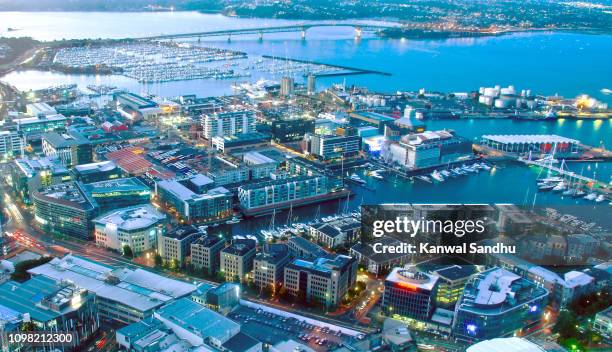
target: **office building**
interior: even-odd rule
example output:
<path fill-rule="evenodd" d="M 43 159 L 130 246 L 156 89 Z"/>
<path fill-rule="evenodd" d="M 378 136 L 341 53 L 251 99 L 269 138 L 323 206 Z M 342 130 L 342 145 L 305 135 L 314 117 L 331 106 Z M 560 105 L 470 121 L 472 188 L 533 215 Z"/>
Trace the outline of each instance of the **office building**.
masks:
<path fill-rule="evenodd" d="M 368 111 L 357 111 L 350 113 L 350 119 L 353 123 L 362 124 L 373 126 L 378 129 L 379 134 L 383 134 L 386 126 L 392 125 L 396 121 L 393 117 L 382 114 L 376 112 Z"/>
<path fill-rule="evenodd" d="M 328 258 L 319 258 L 312 261 L 301 259 L 296 259 L 285 266 L 284 275 L 284 287 L 290 293 L 296 296 L 303 294 L 306 301 L 321 304 L 327 307 L 335 307 L 340 303 L 343 296 L 356 283 L 357 265 L 357 261 L 353 258 L 342 255 Z"/>
<path fill-rule="evenodd" d="M 46 264 L 27 270 L 32 275 L 50 278 L 58 282 L 66 281 L 95 294 L 100 317 L 126 324 L 139 321 L 152 315 L 154 311 L 163 305 L 179 298 L 188 296 L 196 289 L 195 285 L 166 277 L 141 269 L 115 268 L 87 259 L 69 254 L 61 258 L 55 258 Z"/>
<path fill-rule="evenodd" d="M 227 314 L 240 303 L 240 285 L 233 283 L 227 282 L 206 291 L 206 306 L 220 313 L 225 315 Z"/>
<path fill-rule="evenodd" d="M 309 153 L 316 156 L 321 159 L 327 160 L 330 159 L 351 157 L 357 155 L 361 149 L 361 137 L 354 135 L 345 136 L 325 135 L 313 134 L 310 138 L 310 144 Z"/>
<path fill-rule="evenodd" d="M 436 303 L 438 307 L 449 309 L 454 309 L 456 303 L 463 293 L 465 286 L 470 278 L 476 273 L 476 267 L 473 265 L 449 265 L 431 270 L 431 273 L 438 276 L 438 288 L 436 298 Z"/>
<path fill-rule="evenodd" d="M 288 96 L 293 95 L 294 89 L 294 81 L 292 77 L 282 77 L 281 82 L 280 91 L 280 95 L 283 96 Z"/>
<path fill-rule="evenodd" d="M 367 271 L 376 275 L 395 267 L 402 266 L 410 261 L 412 255 L 407 253 L 376 253 L 373 246 L 379 242 L 382 247 L 396 246 L 401 245 L 402 242 L 394 238 L 386 236 L 383 236 L 372 242 L 361 242 L 357 243 L 350 248 L 350 255 L 358 260 L 359 263 L 364 265 Z"/>
<path fill-rule="evenodd" d="M 172 263 L 178 267 L 182 267 L 186 261 L 186 257 L 190 256 L 191 250 L 191 244 L 204 235 L 197 227 L 191 225 L 189 226 L 182 226 L 165 233 L 162 232 L 158 234 L 158 253 L 166 263 Z"/>
<path fill-rule="evenodd" d="M 250 133 L 230 135 L 231 136 L 218 136 L 212 137 L 211 144 L 213 148 L 227 154 L 239 153 L 259 148 L 268 147 L 270 144 L 270 136 L 259 132 L 250 132 Z"/>
<path fill-rule="evenodd" d="M 328 248 L 336 248 L 340 246 L 350 245 L 358 241 L 361 231 L 361 220 L 352 216 L 348 216 L 330 221 L 327 222 L 323 221 L 307 226 L 307 233 L 320 244 Z"/>
<path fill-rule="evenodd" d="M 100 212 L 104 212 L 119 208 L 150 203 L 151 195 L 151 189 L 136 177 L 129 178 L 121 178 L 85 184 L 81 184 L 83 189 L 91 198 L 96 204 Z"/>
<path fill-rule="evenodd" d="M 394 161 L 408 169 L 415 169 L 431 167 L 451 163 L 469 160 L 473 157 L 472 144 L 469 140 L 455 135 L 454 131 L 443 130 L 404 135 L 399 142 L 392 142 L 389 146 L 388 156 Z"/>
<path fill-rule="evenodd" d="M 231 245 L 223 249 L 220 256 L 220 269 L 227 281 L 243 281 L 248 273 L 250 273 L 253 267 L 253 262 L 256 252 L 256 241 L 249 239 L 234 239 L 231 244 Z"/>
<path fill-rule="evenodd" d="M 206 175 L 212 179 L 217 186 L 231 185 L 245 182 L 249 180 L 250 172 L 249 168 L 239 159 L 226 155 L 222 156 L 216 156 L 206 161 L 207 167 Z"/>
<path fill-rule="evenodd" d="M 399 351 L 406 352 L 414 352 L 418 351 L 415 338 L 412 335 L 407 325 L 400 321 L 390 318 L 386 318 L 384 321 L 381 333 L 383 342 L 390 347 L 390 351 L 399 352 Z"/>
<path fill-rule="evenodd" d="M 285 244 L 265 244 L 263 251 L 255 256 L 253 274 L 255 285 L 261 288 L 265 288 L 270 289 L 271 292 L 275 292 L 277 287 L 283 282 L 284 276 L 284 266 L 290 261 L 291 257 L 288 246 Z"/>
<path fill-rule="evenodd" d="M 309 260 L 313 260 L 319 258 L 328 256 L 330 254 L 318 245 L 310 241 L 303 237 L 298 236 L 290 237 L 287 243 L 291 256 L 295 258 L 299 258 Z"/>
<path fill-rule="evenodd" d="M 238 110 L 240 111 L 218 112 L 207 114 L 202 117 L 203 132 L 204 138 L 210 140 L 214 137 L 220 137 L 231 136 L 256 132 L 255 125 L 255 112 L 248 110 Z"/>
<path fill-rule="evenodd" d="M 540 322 L 542 317 L 543 311 L 548 301 L 548 291 L 532 282 L 504 269 L 498 268 L 493 268 L 477 274 L 468 282 L 461 298 L 457 303 L 452 329 L 454 337 L 466 341 L 480 341 L 494 338 L 511 336 L 520 331 L 526 330 Z"/>
<path fill-rule="evenodd" d="M 83 189 L 83 185 L 77 182 L 70 182 L 52 185 L 42 189 L 32 191 L 31 195 L 35 208 L 35 220 L 37 224 L 43 231 L 76 237 L 83 239 L 91 239 L 93 234 L 93 224 L 91 220 L 94 218 L 97 212 L 97 205 L 88 192 Z"/>
<path fill-rule="evenodd" d="M 203 270 L 208 276 L 215 274 L 220 268 L 220 255 L 221 251 L 226 245 L 225 241 L 222 237 L 210 235 L 206 235 L 199 238 L 192 243 L 191 244 L 191 265 L 197 270 Z"/>
<path fill-rule="evenodd" d="M 315 200 L 328 193 L 327 176 L 294 176 L 296 177 L 282 178 L 243 185 L 238 188 L 238 197 L 240 202 L 240 206 L 245 214 L 252 214 L 269 211 L 276 208 L 284 208 L 288 207 L 292 204 L 297 205 L 306 204 Z"/>
<path fill-rule="evenodd" d="M 385 279 L 382 306 L 383 312 L 389 316 L 397 315 L 421 321 L 429 320 L 434 311 L 438 285 L 438 276 L 425 273 L 413 267 L 411 268 L 394 268 Z"/>
<path fill-rule="evenodd" d="M 272 138 L 275 142 L 282 143 L 298 141 L 303 140 L 305 135 L 309 133 L 312 134 L 315 130 L 315 119 L 307 118 L 282 118 L 271 121 L 271 130 Z"/>
<path fill-rule="evenodd" d="M 27 141 L 40 139 L 43 133 L 64 129 L 67 119 L 66 117 L 60 114 L 54 115 L 37 115 L 34 117 L 27 117 L 14 119 L 12 120 L 13 126 L 11 126 L 23 135 Z"/>
<path fill-rule="evenodd" d="M 605 341 L 610 342 L 612 338 L 612 306 L 601 311 L 596 314 L 592 325 L 592 329 L 603 337 Z"/>
<path fill-rule="evenodd" d="M 11 159 L 15 157 L 23 157 L 24 150 L 26 143 L 24 139 L 18 132 L 14 131 L 0 131 L 0 160 L 4 160 Z"/>
<path fill-rule="evenodd" d="M 11 185 L 16 193 L 25 204 L 31 204 L 30 192 L 34 190 L 72 180 L 69 170 L 63 165 L 59 159 L 44 157 L 37 159 L 23 158 L 15 159 L 10 170 Z"/>
<path fill-rule="evenodd" d="M 155 187 L 156 195 L 160 201 L 166 204 L 175 210 L 181 218 L 189 220 L 207 221 L 224 219 L 231 216 L 233 211 L 232 202 L 232 195 L 226 188 L 222 187 L 211 188 L 204 192 L 202 188 L 198 189 L 198 181 L 196 178 L 196 184 L 187 180 L 165 180 L 156 182 Z"/>
<path fill-rule="evenodd" d="M 92 144 L 86 139 L 77 135 L 61 134 L 54 132 L 47 132 L 42 135 L 42 145 L 43 153 L 47 156 L 51 156 L 58 157 L 65 165 L 70 166 L 91 163 L 93 158 L 92 151 Z"/>
<path fill-rule="evenodd" d="M 42 276 L 36 276 L 24 282 L 8 281 L 0 285 L 0 332 L 4 333 L 24 331 L 68 331 L 73 332 L 74 346 L 78 346 L 96 332 L 99 327 L 98 306 L 95 301 L 94 293 L 66 281 L 52 279 Z M 3 350 L 8 351 L 15 351 L 28 350 L 26 344 L 4 344 L 9 341 L 3 337 Z M 44 350 L 51 350 L 59 347 L 43 343 Z"/>
<path fill-rule="evenodd" d="M 250 171 L 250 179 L 255 179 L 270 178 L 271 174 L 275 173 L 279 165 L 279 162 L 258 152 L 254 151 L 250 151 L 243 155 L 243 160 L 245 164 L 249 167 Z"/>
<path fill-rule="evenodd" d="M 75 180 L 79 181 L 85 184 L 116 179 L 123 177 L 122 170 L 118 167 L 116 163 L 110 160 L 106 161 L 77 165 L 72 169 L 72 174 Z"/>
<path fill-rule="evenodd" d="M 118 209 L 97 217 L 93 220 L 94 226 L 94 235 L 96 244 L 102 247 L 111 249 L 122 252 L 124 245 L 129 246 L 134 254 L 137 255 L 148 250 L 157 248 L 157 239 L 165 230 L 166 220 L 166 216 L 155 209 L 152 205 L 147 204 Z"/>

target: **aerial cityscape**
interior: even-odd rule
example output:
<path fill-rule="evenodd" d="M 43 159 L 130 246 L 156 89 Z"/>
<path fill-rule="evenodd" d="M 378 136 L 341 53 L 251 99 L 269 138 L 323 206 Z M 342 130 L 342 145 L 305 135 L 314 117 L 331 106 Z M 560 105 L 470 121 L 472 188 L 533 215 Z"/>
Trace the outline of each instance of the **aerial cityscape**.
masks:
<path fill-rule="evenodd" d="M 0 351 L 277 352 L 431 351 L 470 352 L 612 351 L 612 64 L 612 5 L 609 1 L 467 0 L 400 1 L 86 0 L 0 0 Z"/>

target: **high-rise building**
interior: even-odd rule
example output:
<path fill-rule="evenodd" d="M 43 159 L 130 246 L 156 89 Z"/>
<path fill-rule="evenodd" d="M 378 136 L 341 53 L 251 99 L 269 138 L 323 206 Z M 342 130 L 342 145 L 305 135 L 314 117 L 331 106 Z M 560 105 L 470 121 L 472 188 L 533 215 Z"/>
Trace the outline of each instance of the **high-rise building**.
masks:
<path fill-rule="evenodd" d="M 312 95 L 316 93 L 316 76 L 313 74 L 309 74 L 307 77 L 307 93 L 310 95 Z"/>
<path fill-rule="evenodd" d="M 315 127 L 315 119 L 307 118 L 280 118 L 271 122 L 271 133 L 274 141 L 282 143 L 294 141 L 301 141 L 307 133 L 314 133 Z"/>
<path fill-rule="evenodd" d="M 75 179 L 83 183 L 91 183 L 116 179 L 123 177 L 122 172 L 115 162 L 108 160 L 106 161 L 77 165 L 72 169 L 72 173 Z"/>
<path fill-rule="evenodd" d="M 238 110 L 240 111 L 221 112 L 217 113 L 207 114 L 202 117 L 202 121 L 204 138 L 210 140 L 214 137 L 221 137 L 232 136 L 240 134 L 246 134 L 256 132 L 255 125 L 255 112 L 248 110 Z"/>
<path fill-rule="evenodd" d="M 225 275 L 225 279 L 229 281 L 241 281 L 245 279 L 247 273 L 251 272 L 253 266 L 253 262 L 256 252 L 256 243 L 254 240 L 246 239 L 236 239 L 232 241 L 231 245 L 225 248 L 221 251 L 220 262 L 220 270 Z"/>
<path fill-rule="evenodd" d="M 418 320 L 424 321 L 429 319 L 433 313 L 435 306 L 436 297 L 438 286 L 438 276 L 425 273 L 413 267 L 411 268 L 394 268 L 385 279 L 382 308 L 385 313 L 390 316 L 397 315 Z"/>
<path fill-rule="evenodd" d="M 549 292 L 545 288 L 541 287 L 530 281 L 504 269 L 498 268 L 492 268 L 474 276 L 468 283 L 461 298 L 457 303 L 452 328 L 454 336 L 461 340 L 470 341 L 478 341 L 501 337 L 511 336 L 516 333 L 530 328 L 541 321 L 544 308 L 548 301 Z"/>
<path fill-rule="evenodd" d="M 43 157 L 38 159 L 23 158 L 15 159 L 11 168 L 11 182 L 14 190 L 25 204 L 31 204 L 30 192 L 34 190 L 72 180 L 70 173 L 66 166 L 62 164 L 60 160 L 56 158 Z"/>
<path fill-rule="evenodd" d="M 412 169 L 429 167 L 467 160 L 473 157 L 472 144 L 468 139 L 455 135 L 453 131 L 428 131 L 421 133 L 411 134 L 401 137 L 399 143 L 395 142 L 390 145 L 388 149 L 389 155 L 391 159 L 408 168 Z"/>
<path fill-rule="evenodd" d="M 204 270 L 209 275 L 215 274 L 220 268 L 220 254 L 222 249 L 225 248 L 225 241 L 222 237 L 210 235 L 206 235 L 199 238 L 191 244 L 191 263 L 196 270 Z"/>
<path fill-rule="evenodd" d="M 284 275 L 284 287 L 290 293 L 297 296 L 304 294 L 306 301 L 322 304 L 328 307 L 333 307 L 338 305 L 344 295 L 356 282 L 357 262 L 354 258 L 343 255 L 337 255 L 336 257 L 330 258 L 319 258 L 313 261 L 301 259 L 296 259 L 285 266 Z"/>
<path fill-rule="evenodd" d="M 280 95 L 283 96 L 289 96 L 293 94 L 294 90 L 294 81 L 292 77 L 289 77 L 285 76 L 287 77 L 282 77 L 281 82 L 280 91 Z"/>

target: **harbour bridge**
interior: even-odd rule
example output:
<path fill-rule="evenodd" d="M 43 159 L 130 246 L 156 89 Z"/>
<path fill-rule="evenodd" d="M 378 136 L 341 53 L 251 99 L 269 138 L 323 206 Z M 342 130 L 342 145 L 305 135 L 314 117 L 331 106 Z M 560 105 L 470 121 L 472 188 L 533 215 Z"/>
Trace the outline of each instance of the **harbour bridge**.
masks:
<path fill-rule="evenodd" d="M 227 36 L 229 42 L 233 36 L 242 35 L 258 35 L 261 41 L 265 33 L 281 33 L 300 32 L 302 40 L 306 40 L 306 31 L 314 27 L 353 27 L 355 31 L 355 37 L 360 38 L 363 32 L 377 32 L 386 29 L 396 27 L 391 25 L 382 25 L 355 23 L 336 22 L 323 22 L 319 23 L 309 23 L 281 26 L 260 27 L 252 28 L 233 29 L 186 33 L 182 33 L 161 35 L 137 38 L 140 39 L 159 40 L 189 38 L 197 38 L 221 36 Z"/>

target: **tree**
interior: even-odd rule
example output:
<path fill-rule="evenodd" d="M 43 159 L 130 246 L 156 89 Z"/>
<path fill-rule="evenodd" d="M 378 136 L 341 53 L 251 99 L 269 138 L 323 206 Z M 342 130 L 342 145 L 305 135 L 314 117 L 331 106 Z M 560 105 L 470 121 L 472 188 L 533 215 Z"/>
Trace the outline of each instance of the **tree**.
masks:
<path fill-rule="evenodd" d="M 159 267 L 163 265 L 163 260 L 160 254 L 156 253 L 154 257 L 154 263 L 156 267 Z"/>
<path fill-rule="evenodd" d="M 126 244 L 127 245 L 124 245 L 122 249 L 123 249 L 123 255 L 128 258 L 133 258 L 133 252 L 130 246 Z"/>
<path fill-rule="evenodd" d="M 11 280 L 19 282 L 23 282 L 28 280 L 31 276 L 27 271 L 32 268 L 42 265 L 50 261 L 53 257 L 41 257 L 41 258 L 23 261 L 16 264 L 15 267 L 15 271 L 11 275 Z"/>
<path fill-rule="evenodd" d="M 575 315 L 571 311 L 563 310 L 559 315 L 556 323 L 553 328 L 553 332 L 558 333 L 564 339 L 570 338 L 578 336 L 578 332 L 576 326 L 578 323 Z"/>

